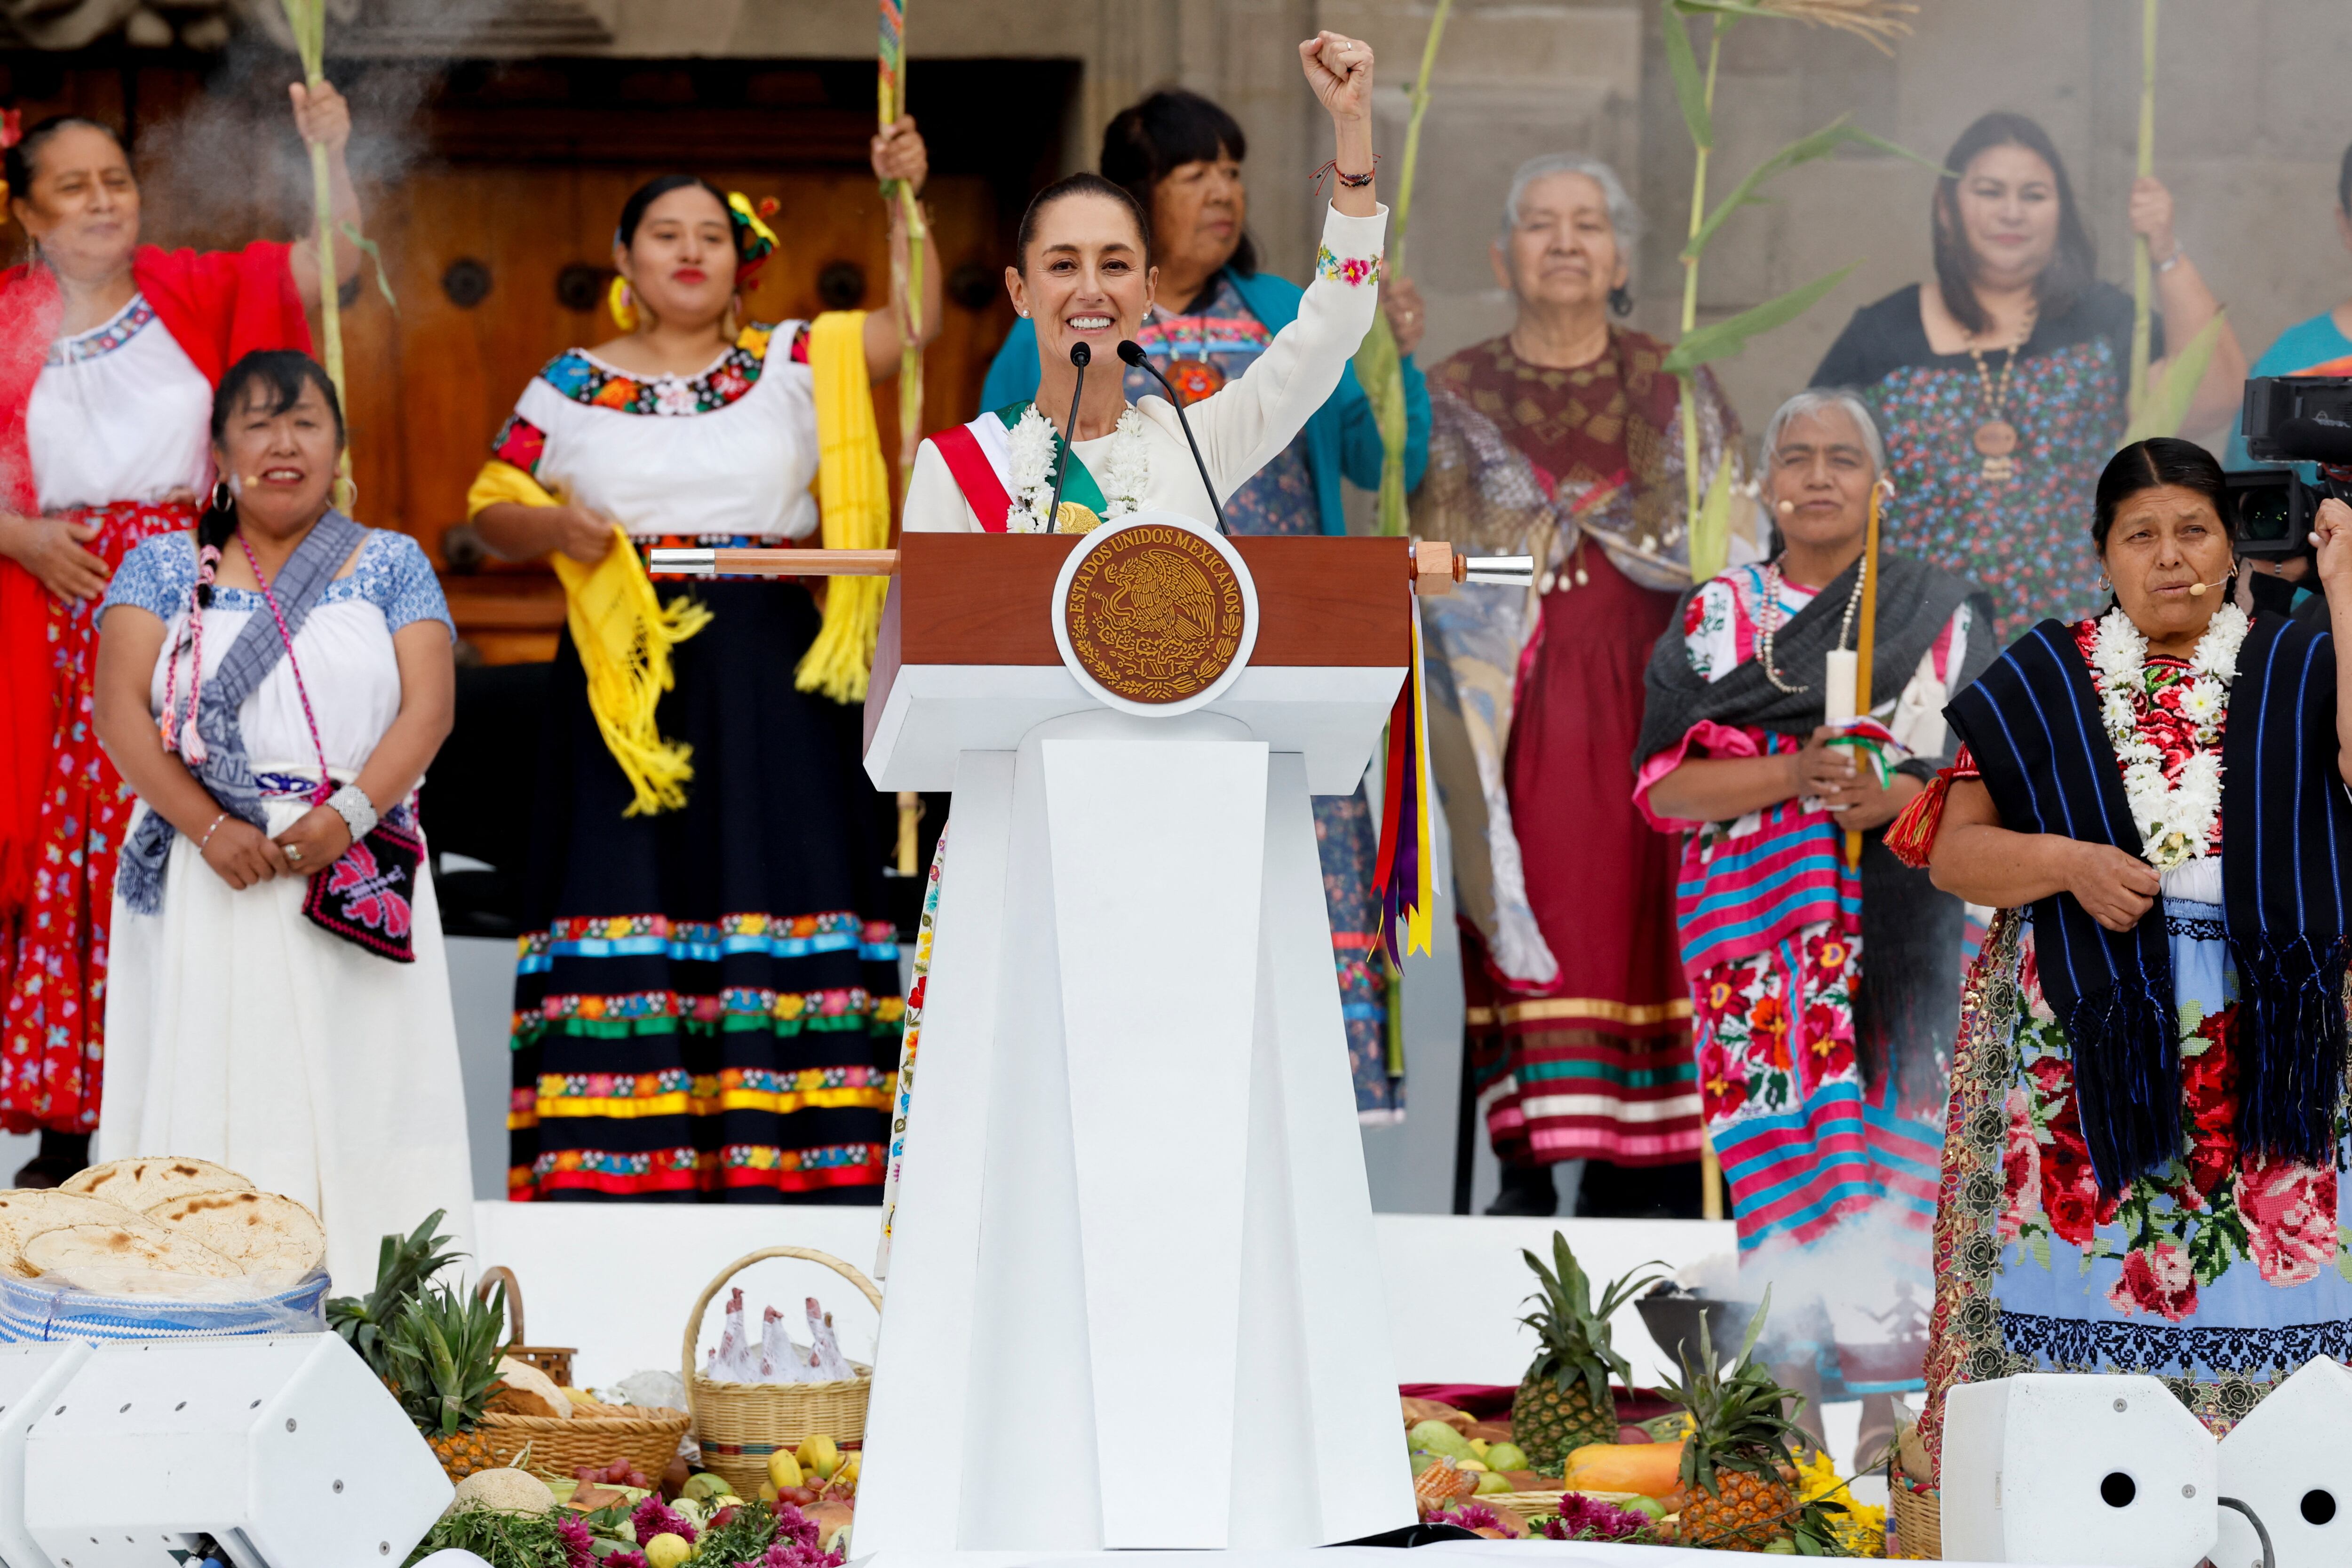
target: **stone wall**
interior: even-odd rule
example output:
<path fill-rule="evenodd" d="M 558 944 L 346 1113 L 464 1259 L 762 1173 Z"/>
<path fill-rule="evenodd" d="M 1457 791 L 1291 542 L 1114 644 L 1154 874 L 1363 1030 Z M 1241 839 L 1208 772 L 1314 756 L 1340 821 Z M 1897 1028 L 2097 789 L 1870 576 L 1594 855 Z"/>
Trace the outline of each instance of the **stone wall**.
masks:
<path fill-rule="evenodd" d="M 1527 155 L 1564 147 L 1593 152 L 1615 163 L 1650 215 L 1634 323 L 1669 336 L 1677 321 L 1691 149 L 1664 73 L 1658 5 L 1621 0 L 1458 0 L 1433 80 L 1408 261 L 1432 302 L 1428 358 L 1497 330 L 1509 318 L 1486 257 L 1509 171 Z M 1999 106 L 2035 115 L 2061 147 L 2100 249 L 2102 276 L 2127 286 L 2130 269 L 2124 215 L 2137 119 L 2139 6 L 2129 0 L 1924 0 L 1915 33 L 1888 58 L 1858 39 L 1791 23 L 1751 20 L 1732 29 L 1725 49 L 1712 192 L 1718 197 L 1769 151 L 1841 115 L 1935 159 L 1976 114 Z M 2352 78 L 2352 21 L 2337 0 L 2231 0 L 2164 8 L 2157 170 L 2179 197 L 2181 236 L 2230 308 L 2250 352 L 2259 352 L 2281 328 L 2352 295 L 2352 276 L 2330 217 L 2336 163 L 2352 130 L 2337 83 Z M 1326 155 L 1318 112 L 1300 85 L 1289 47 L 1318 25 L 1367 37 L 1383 62 L 1382 147 L 1394 158 L 1431 0 L 914 0 L 910 33 L 919 57 L 1059 55 L 1085 63 L 1068 145 L 1082 161 L 1108 115 L 1139 91 L 1172 80 L 1220 98 L 1249 130 L 1253 226 L 1272 265 L 1297 277 L 1312 251 L 1314 209 L 1304 175 Z M 1727 224 L 1700 277 L 1701 319 L 1717 319 L 1851 261 L 1857 271 L 1812 313 L 1720 368 L 1751 429 L 1809 373 L 1852 309 L 1927 271 L 1930 172 L 1896 158 L 1844 154 L 1782 178 L 1775 203 Z M 619 0 L 612 51 L 858 56 L 872 47 L 869 14 L 838 0 Z"/>

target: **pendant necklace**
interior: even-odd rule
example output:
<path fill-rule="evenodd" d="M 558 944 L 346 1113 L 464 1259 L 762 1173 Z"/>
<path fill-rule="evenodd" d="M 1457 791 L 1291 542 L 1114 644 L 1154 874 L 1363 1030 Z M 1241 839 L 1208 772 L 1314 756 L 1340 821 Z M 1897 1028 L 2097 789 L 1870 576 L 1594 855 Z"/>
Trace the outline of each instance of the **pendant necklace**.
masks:
<path fill-rule="evenodd" d="M 1988 369 L 1983 348 L 1971 340 L 1968 348 L 1977 371 L 1980 421 L 1973 433 L 1972 444 L 1983 459 L 1979 476 L 1989 482 L 2007 482 L 2016 475 L 2017 465 L 2012 455 L 2020 443 L 2020 433 L 2003 414 L 2020 349 L 2032 335 L 2036 312 L 2029 308 L 2020 337 L 2010 343 L 1997 383 Z"/>
<path fill-rule="evenodd" d="M 1780 600 L 1783 580 L 1780 557 L 1775 557 L 1767 566 L 1764 573 L 1765 586 L 1763 603 L 1759 607 L 1756 656 L 1763 674 L 1773 687 L 1789 695 L 1800 695 L 1811 689 L 1810 684 L 1789 685 L 1776 667 L 1773 652 L 1774 635 L 1783 621 Z M 1858 567 L 1856 580 L 1843 612 L 1836 648 L 1844 651 L 1853 626 L 1869 568 L 1866 559 Z"/>

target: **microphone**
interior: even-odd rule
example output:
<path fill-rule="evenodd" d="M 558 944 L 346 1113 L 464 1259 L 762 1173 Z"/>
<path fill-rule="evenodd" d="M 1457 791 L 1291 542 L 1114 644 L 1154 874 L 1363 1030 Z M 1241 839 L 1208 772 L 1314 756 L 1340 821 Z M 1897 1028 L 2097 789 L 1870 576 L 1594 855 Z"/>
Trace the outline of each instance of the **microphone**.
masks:
<path fill-rule="evenodd" d="M 1076 416 L 1083 389 L 1084 378 L 1091 359 L 1090 346 L 1083 340 L 1072 344 L 1068 359 L 1076 371 L 1076 382 L 1061 440 L 1061 451 L 1051 507 L 1043 530 L 1049 534 L 1058 530 L 1059 513 L 1063 491 L 1072 462 L 1070 433 L 1074 431 Z"/>
<path fill-rule="evenodd" d="M 2234 570 L 2222 579 L 2210 583 L 2200 581 L 2192 582 L 2189 588 L 2189 594 L 2193 599 L 2201 598 L 2210 589 L 2221 587 L 2227 584 L 2235 574 Z"/>
<path fill-rule="evenodd" d="M 1117 351 L 1121 360 L 1130 366 L 1142 369 L 1162 386 L 1167 392 L 1192 455 L 1212 506 L 1219 533 L 1230 537 L 1214 486 L 1211 479 L 1184 412 L 1184 403 L 1166 377 L 1150 362 L 1145 351 L 1133 340 L 1120 341 Z"/>

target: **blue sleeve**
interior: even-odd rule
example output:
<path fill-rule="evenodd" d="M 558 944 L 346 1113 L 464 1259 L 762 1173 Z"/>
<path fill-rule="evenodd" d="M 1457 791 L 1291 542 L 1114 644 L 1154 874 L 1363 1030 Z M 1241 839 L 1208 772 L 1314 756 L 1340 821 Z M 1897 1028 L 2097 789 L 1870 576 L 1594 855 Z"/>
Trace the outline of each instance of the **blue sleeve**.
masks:
<path fill-rule="evenodd" d="M 166 622 L 187 607 L 194 579 L 194 559 L 192 535 L 184 532 L 147 538 L 127 554 L 111 576 L 97 614 L 99 619 L 119 603 L 143 609 Z"/>
<path fill-rule="evenodd" d="M 980 407 L 972 412 L 971 417 L 1034 397 L 1039 384 L 1039 371 L 1034 322 L 1026 318 L 1017 319 L 990 366 L 983 382 Z"/>
<path fill-rule="evenodd" d="M 425 620 L 437 620 L 448 628 L 453 640 L 457 632 L 442 591 L 429 561 L 413 536 L 386 530 L 376 530 L 370 554 L 377 559 L 362 564 L 369 578 L 362 593 L 382 611 L 388 629 L 395 633 L 407 625 Z"/>
<path fill-rule="evenodd" d="M 1370 400 L 1356 375 L 1352 360 L 1334 395 L 1341 424 L 1340 434 L 1341 469 L 1347 479 L 1361 488 L 1378 491 L 1385 455 Z M 1409 491 L 1418 486 L 1425 469 L 1430 429 L 1430 407 L 1424 375 L 1410 356 L 1402 359 L 1401 374 L 1407 423 L 1404 456 L 1404 486 Z"/>

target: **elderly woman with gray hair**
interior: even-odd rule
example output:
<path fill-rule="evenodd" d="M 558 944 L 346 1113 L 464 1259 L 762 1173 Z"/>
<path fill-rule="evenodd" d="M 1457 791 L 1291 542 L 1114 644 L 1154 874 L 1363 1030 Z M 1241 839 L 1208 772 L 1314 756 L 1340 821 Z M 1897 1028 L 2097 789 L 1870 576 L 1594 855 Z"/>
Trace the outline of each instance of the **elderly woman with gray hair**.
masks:
<path fill-rule="evenodd" d="M 1694 1011 L 1694 1041 L 1707 1128 L 1731 1189 L 1744 1271 L 1776 1282 L 1773 1353 L 1792 1385 L 1819 1398 L 1861 1396 L 1876 1405 L 1864 1427 L 1891 1429 L 1890 1395 L 1920 1386 L 1938 1163 L 1961 977 L 1962 905 L 1885 848 L 1884 829 L 1952 757 L 1942 709 L 1988 665 L 1996 649 L 1984 591 L 1918 559 L 1879 552 L 1869 714 L 1834 723 L 1826 704 L 1836 650 L 1854 650 L 1871 502 L 1891 493 L 1880 436 L 1862 398 L 1843 390 L 1811 390 L 1785 402 L 1765 430 L 1759 484 L 1781 546 L 1768 560 L 1733 567 L 1685 595 L 1677 629 L 1659 640 L 1650 661 L 1633 800 L 1654 827 L 1684 836 L 1675 913 Z M 1845 850 L 1854 830 L 1863 835 L 1858 875 Z"/>
<path fill-rule="evenodd" d="M 1552 1167 L 1572 1161 L 1575 1213 L 1698 1216 L 1700 1105 L 1689 1047 L 1690 1014 L 1674 931 L 1675 842 L 1644 824 L 1626 794 L 1642 714 L 1643 665 L 1689 580 L 1680 382 L 1662 369 L 1666 345 L 1622 326 L 1641 217 L 1605 163 L 1569 153 L 1530 160 L 1513 177 L 1491 258 L 1516 310 L 1509 332 L 1460 351 L 1429 372 L 1433 430 L 1426 476 L 1414 500 L 1414 532 L 1480 551 L 1538 556 L 1538 591 L 1473 585 L 1423 607 L 1433 647 L 1431 737 L 1452 831 L 1473 1071 L 1505 1182 L 1491 1213 L 1551 1215 L 1559 1205 Z M 1737 422 L 1710 374 L 1700 372 L 1696 410 L 1703 485 L 1738 450 Z"/>

